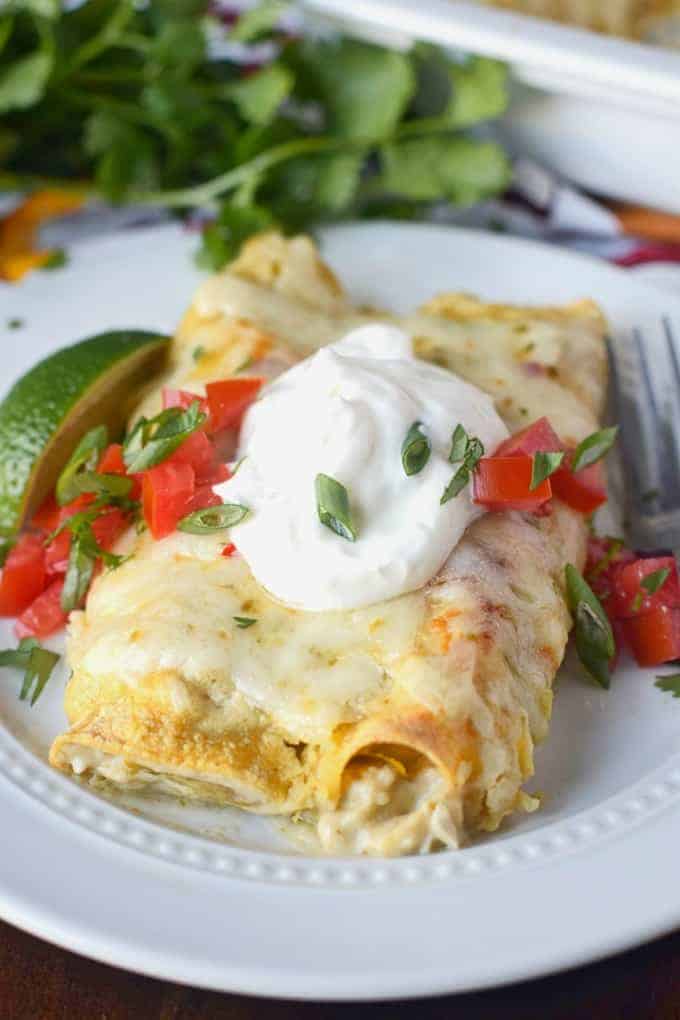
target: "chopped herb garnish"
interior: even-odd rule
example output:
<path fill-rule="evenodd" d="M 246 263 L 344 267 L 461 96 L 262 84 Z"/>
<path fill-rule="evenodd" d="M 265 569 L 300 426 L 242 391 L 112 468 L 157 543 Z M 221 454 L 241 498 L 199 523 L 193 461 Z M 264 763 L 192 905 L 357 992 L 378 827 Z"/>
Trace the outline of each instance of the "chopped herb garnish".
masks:
<path fill-rule="evenodd" d="M 99 543 L 93 530 L 93 523 L 100 517 L 110 512 L 111 508 L 102 500 L 97 500 L 86 509 L 74 514 L 61 523 L 44 541 L 47 546 L 63 531 L 68 529 L 72 538 L 66 575 L 61 597 L 61 605 L 64 612 L 69 612 L 81 605 L 93 576 L 96 561 L 100 558 L 106 567 L 115 568 L 121 565 L 127 558 L 104 549 Z"/>
<path fill-rule="evenodd" d="M 671 693 L 674 698 L 680 698 L 680 673 L 658 676 L 657 677 L 654 685 L 664 692 Z"/>
<path fill-rule="evenodd" d="M 477 437 L 469 437 L 463 426 L 458 424 L 453 432 L 449 460 L 453 463 L 462 462 L 442 494 L 439 505 L 443 505 L 456 496 L 466 487 L 470 480 L 471 475 L 484 453 L 484 446 Z"/>
<path fill-rule="evenodd" d="M 421 422 L 416 421 L 410 427 L 402 444 L 401 453 L 402 463 L 406 476 L 412 476 L 422 471 L 429 459 L 431 451 L 431 444 L 429 439 L 422 429 Z"/>
<path fill-rule="evenodd" d="M 12 317 L 7 322 L 7 328 L 11 330 L 16 330 L 22 328 L 24 325 L 24 319 L 17 317 Z"/>
<path fill-rule="evenodd" d="M 233 619 L 236 624 L 236 626 L 242 629 L 246 629 L 255 624 L 258 621 L 254 618 L 244 617 L 238 616 L 234 616 Z"/>
<path fill-rule="evenodd" d="M 195 362 L 201 359 L 205 353 L 205 349 L 202 345 L 198 345 L 193 349 L 192 353 L 192 357 Z"/>
<path fill-rule="evenodd" d="M 316 476 L 315 483 L 316 500 L 318 516 L 321 523 L 348 541 L 355 541 L 357 537 L 357 530 L 352 517 L 347 489 L 340 482 L 325 474 L 320 473 Z"/>
<path fill-rule="evenodd" d="M 81 493 L 94 494 L 106 499 L 109 503 L 123 499 L 129 495 L 133 485 L 133 480 L 123 475 L 108 473 L 100 473 L 89 471 L 83 471 L 75 476 L 74 486 Z"/>
<path fill-rule="evenodd" d="M 641 579 L 641 586 L 651 595 L 655 594 L 664 585 L 670 574 L 670 569 L 667 567 L 652 572 Z"/>
<path fill-rule="evenodd" d="M 599 431 L 590 435 L 579 444 L 574 452 L 571 465 L 572 471 L 577 472 L 593 464 L 604 457 L 609 451 L 615 442 L 618 432 L 618 426 L 613 426 Z"/>
<path fill-rule="evenodd" d="M 248 508 L 236 503 L 227 503 L 220 505 L 206 508 L 195 511 L 186 516 L 179 521 L 177 528 L 182 531 L 194 534 L 205 534 L 223 530 L 234 526 L 243 521 L 249 512 Z"/>
<path fill-rule="evenodd" d="M 532 460 L 532 473 L 529 489 L 534 490 L 547 478 L 555 472 L 562 462 L 565 456 L 564 452 L 545 452 L 539 451 L 534 454 Z"/>
<path fill-rule="evenodd" d="M 448 459 L 452 463 L 456 463 L 464 459 L 468 444 L 468 436 L 466 431 L 462 425 L 458 424 L 454 430 L 452 436 L 451 447 Z"/>
<path fill-rule="evenodd" d="M 162 462 L 174 452 L 188 436 L 201 427 L 206 420 L 206 415 L 201 411 L 200 402 L 197 398 L 188 408 L 172 407 L 166 409 L 152 419 L 141 418 L 124 442 L 123 457 L 126 466 L 131 474 L 138 473 Z"/>
<path fill-rule="evenodd" d="M 34 705 L 43 691 L 60 657 L 55 653 L 41 647 L 38 641 L 33 638 L 25 638 L 20 641 L 17 649 L 9 649 L 0 651 L 0 666 L 14 667 L 24 671 L 24 677 L 20 693 L 20 700 L 26 700 L 30 694 L 30 706 Z"/>
<path fill-rule="evenodd" d="M 102 425 L 89 430 L 81 439 L 59 477 L 56 484 L 56 496 L 57 502 L 61 507 L 71 502 L 86 490 L 79 487 L 78 475 L 84 472 L 93 473 L 108 442 L 108 432 L 106 426 Z"/>
<path fill-rule="evenodd" d="M 79 607 L 85 598 L 91 582 L 97 557 L 91 554 L 87 540 L 79 536 L 72 538 L 69 553 L 68 564 L 61 596 L 61 605 L 64 612 L 69 612 Z"/>
<path fill-rule="evenodd" d="M 575 642 L 579 659 L 589 675 L 604 689 L 608 689 L 610 685 L 610 661 L 615 653 L 615 643 L 611 626 L 600 601 L 582 576 L 573 565 L 568 564 L 565 569 L 567 600 L 575 620 Z"/>
<path fill-rule="evenodd" d="M 443 505 L 456 496 L 467 486 L 470 480 L 470 472 L 467 466 L 463 463 L 459 468 L 443 491 L 440 501 L 440 505 Z"/>
<path fill-rule="evenodd" d="M 54 250 L 44 264 L 40 267 L 42 270 L 49 271 L 55 270 L 63 267 L 68 263 L 69 259 L 66 252 L 62 247 Z"/>

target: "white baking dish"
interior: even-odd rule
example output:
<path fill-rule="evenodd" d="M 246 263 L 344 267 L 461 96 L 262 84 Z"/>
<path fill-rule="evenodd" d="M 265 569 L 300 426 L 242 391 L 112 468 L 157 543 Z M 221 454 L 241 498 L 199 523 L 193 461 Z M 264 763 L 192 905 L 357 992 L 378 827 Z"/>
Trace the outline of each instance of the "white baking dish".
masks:
<path fill-rule="evenodd" d="M 366 35 L 398 45 L 421 39 L 465 51 L 497 57 L 508 62 L 513 72 L 512 100 L 501 129 L 510 147 L 541 160 L 583 186 L 599 193 L 680 213 L 680 52 L 618 39 L 517 14 L 452 0 L 306 0 L 307 7 L 340 25 L 346 32 Z"/>

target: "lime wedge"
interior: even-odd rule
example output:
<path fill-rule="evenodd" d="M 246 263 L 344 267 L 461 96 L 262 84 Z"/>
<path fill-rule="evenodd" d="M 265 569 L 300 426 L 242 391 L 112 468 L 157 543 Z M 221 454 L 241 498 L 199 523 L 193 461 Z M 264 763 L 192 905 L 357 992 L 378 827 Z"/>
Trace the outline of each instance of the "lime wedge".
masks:
<path fill-rule="evenodd" d="M 58 351 L 36 365 L 15 384 L 0 405 L 0 535 L 11 535 L 25 523 L 51 492 L 61 471 L 78 441 L 95 424 L 107 424 L 114 435 L 122 429 L 138 388 L 148 382 L 153 373 L 162 367 L 168 349 L 169 337 L 136 329 L 100 334 Z"/>

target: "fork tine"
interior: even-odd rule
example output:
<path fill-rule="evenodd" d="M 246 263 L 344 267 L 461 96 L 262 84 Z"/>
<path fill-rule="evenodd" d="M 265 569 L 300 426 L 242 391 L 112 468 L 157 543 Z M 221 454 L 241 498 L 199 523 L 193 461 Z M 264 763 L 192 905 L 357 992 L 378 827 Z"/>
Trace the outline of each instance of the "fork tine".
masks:
<path fill-rule="evenodd" d="M 662 317 L 662 323 L 667 343 L 674 374 L 674 381 L 680 393 L 680 356 L 677 350 L 673 327 L 668 317 Z"/>
<path fill-rule="evenodd" d="M 649 469 L 653 466 L 648 459 L 640 457 L 640 450 L 643 426 L 636 396 L 635 388 L 631 385 L 631 366 L 625 363 L 623 346 L 610 339 L 608 345 L 610 373 L 615 406 L 615 418 L 620 425 L 620 445 L 624 467 L 629 480 L 627 491 L 629 502 L 638 503 L 637 498 L 644 492 L 658 487 Z"/>
<path fill-rule="evenodd" d="M 678 439 L 680 432 L 679 404 L 680 388 L 680 356 L 671 322 L 668 317 L 662 317 L 662 325 L 672 370 L 672 388 L 668 392 L 663 425 L 668 456 L 668 462 L 664 480 L 664 490 L 665 504 L 672 508 L 680 507 L 680 447 Z"/>

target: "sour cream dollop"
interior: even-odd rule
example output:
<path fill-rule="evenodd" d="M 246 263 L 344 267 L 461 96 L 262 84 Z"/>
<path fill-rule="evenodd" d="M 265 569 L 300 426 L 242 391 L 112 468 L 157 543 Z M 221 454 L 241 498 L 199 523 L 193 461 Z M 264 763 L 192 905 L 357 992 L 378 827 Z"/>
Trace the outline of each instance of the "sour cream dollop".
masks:
<path fill-rule="evenodd" d="M 460 422 L 470 436 L 478 436 L 489 454 L 509 434 L 487 394 L 452 373 L 415 357 L 409 336 L 391 324 L 377 323 L 360 327 L 284 372 L 247 411 L 241 432 L 239 457 L 245 458 L 234 477 L 214 490 L 223 500 L 248 506 L 252 512 L 230 535 L 258 582 L 282 602 L 306 610 L 338 610 L 360 607 L 420 588 L 438 572 L 470 523 L 484 511 L 472 502 L 471 485 L 442 506 L 439 499 L 457 467 L 448 461 L 453 429 Z M 345 485 L 358 534 L 355 542 L 342 538 L 319 521 L 314 482 L 320 472 Z M 400 451 L 408 430 L 417 421 L 431 442 L 431 455 L 421 472 L 406 476 Z"/>

